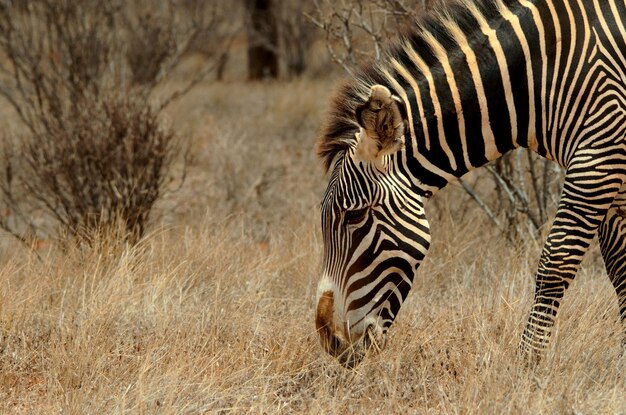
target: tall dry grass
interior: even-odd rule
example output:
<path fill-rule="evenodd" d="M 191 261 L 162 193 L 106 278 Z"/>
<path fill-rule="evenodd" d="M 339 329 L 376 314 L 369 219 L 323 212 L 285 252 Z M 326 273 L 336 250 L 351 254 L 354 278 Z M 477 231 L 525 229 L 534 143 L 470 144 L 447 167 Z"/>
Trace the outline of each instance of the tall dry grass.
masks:
<path fill-rule="evenodd" d="M 159 204 L 156 226 L 134 249 L 104 239 L 90 248 L 60 250 L 44 242 L 39 252 L 44 261 L 7 241 L 0 252 L 0 413 L 165 413 L 616 413 L 626 413 L 626 359 L 620 355 L 621 328 L 617 320 L 617 302 L 596 249 L 592 252 L 564 301 L 554 338 L 542 364 L 532 372 L 516 360 L 516 347 L 532 297 L 532 278 L 542 244 L 529 240 L 514 246 L 504 241 L 457 187 L 446 189 L 428 209 L 432 220 L 433 245 L 415 280 L 413 291 L 390 332 L 388 347 L 378 356 L 369 356 L 356 370 L 345 370 L 320 349 L 312 321 L 321 247 L 317 206 L 324 187 L 324 176 L 313 154 L 313 144 L 333 82 L 300 81 L 287 84 L 225 84 L 199 87 L 169 114 L 172 124 L 192 137 L 192 158 L 185 186 Z"/>

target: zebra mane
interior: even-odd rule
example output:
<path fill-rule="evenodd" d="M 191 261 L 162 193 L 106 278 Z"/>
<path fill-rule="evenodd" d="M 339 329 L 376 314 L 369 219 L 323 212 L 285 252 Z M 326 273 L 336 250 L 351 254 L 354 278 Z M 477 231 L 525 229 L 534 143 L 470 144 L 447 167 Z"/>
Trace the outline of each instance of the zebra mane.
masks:
<path fill-rule="evenodd" d="M 470 40 L 476 29 L 468 9 L 475 7 L 488 19 L 495 14 L 502 3 L 512 3 L 512 0 L 450 0 L 439 2 L 432 11 L 423 14 L 400 30 L 400 37 L 386 47 L 380 62 L 364 64 L 352 79 L 344 83 L 332 101 L 327 121 L 317 144 L 317 154 L 322 160 L 327 172 L 335 160 L 356 144 L 355 134 L 359 128 L 354 110 L 368 99 L 371 87 L 377 84 L 382 85 L 394 91 L 393 87 L 385 76 L 384 71 L 394 74 L 395 79 L 401 80 L 390 64 L 391 59 L 395 59 L 406 67 L 411 67 L 404 45 L 409 45 L 427 62 L 436 62 L 428 39 L 435 39 L 450 51 L 458 48 L 451 39 L 450 30 L 461 30 Z"/>

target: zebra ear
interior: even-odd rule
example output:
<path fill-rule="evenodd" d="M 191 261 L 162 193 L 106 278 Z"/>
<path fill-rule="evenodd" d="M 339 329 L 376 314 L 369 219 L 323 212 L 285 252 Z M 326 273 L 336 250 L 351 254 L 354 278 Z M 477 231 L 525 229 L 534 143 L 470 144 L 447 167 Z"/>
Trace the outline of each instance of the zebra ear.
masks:
<path fill-rule="evenodd" d="M 356 151 L 357 156 L 363 161 L 374 162 L 380 166 L 385 155 L 394 153 L 402 148 L 404 141 L 406 110 L 401 99 L 393 95 L 387 87 L 380 85 L 373 85 L 371 89 L 368 101 L 357 107 L 355 113 L 360 129 Z"/>

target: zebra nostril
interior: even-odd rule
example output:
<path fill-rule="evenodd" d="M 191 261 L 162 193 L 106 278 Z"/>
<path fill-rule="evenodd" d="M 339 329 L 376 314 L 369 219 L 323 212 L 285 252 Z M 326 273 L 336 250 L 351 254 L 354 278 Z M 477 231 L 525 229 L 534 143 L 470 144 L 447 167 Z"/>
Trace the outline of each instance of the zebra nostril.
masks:
<path fill-rule="evenodd" d="M 365 349 L 369 349 L 372 345 L 372 340 L 374 327 L 371 323 L 366 329 L 364 333 L 363 340 L 363 344 L 365 348 Z"/>
<path fill-rule="evenodd" d="M 336 335 L 332 335 L 331 342 L 331 350 L 335 351 L 335 352 L 340 350 L 341 348 L 341 339 Z"/>

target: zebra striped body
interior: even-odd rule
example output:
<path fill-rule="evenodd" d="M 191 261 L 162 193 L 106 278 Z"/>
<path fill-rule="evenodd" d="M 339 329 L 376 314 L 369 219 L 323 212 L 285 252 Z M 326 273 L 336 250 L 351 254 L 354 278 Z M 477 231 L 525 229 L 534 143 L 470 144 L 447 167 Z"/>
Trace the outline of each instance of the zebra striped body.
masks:
<path fill-rule="evenodd" d="M 429 231 L 422 200 L 462 175 L 519 147 L 526 147 L 566 168 L 565 182 L 557 213 L 543 251 L 537 272 L 535 301 L 521 343 L 521 350 L 535 354 L 545 346 L 562 297 L 596 233 L 609 275 L 619 296 L 621 319 L 626 319 L 626 3 L 616 0 L 463 0 L 452 4 L 419 22 L 392 47 L 383 62 L 364 70 L 338 94 L 318 150 L 332 174 L 322 205 L 322 226 L 324 234 L 324 271 L 318 290 L 317 324 L 325 349 L 347 364 L 355 364 L 371 344 L 382 345 L 386 333 L 411 287 L 413 276 L 429 246 Z"/>

